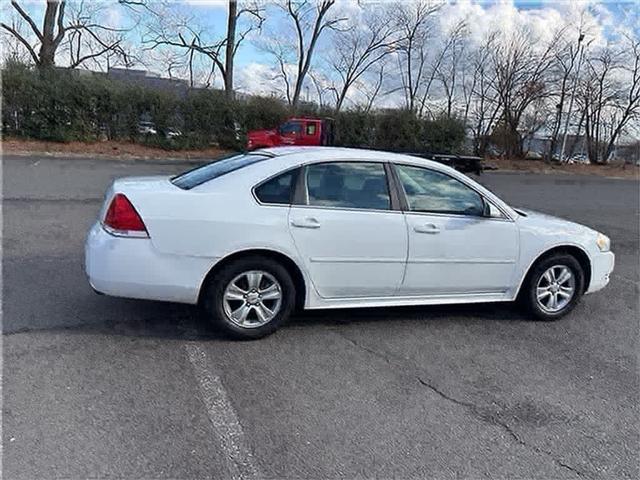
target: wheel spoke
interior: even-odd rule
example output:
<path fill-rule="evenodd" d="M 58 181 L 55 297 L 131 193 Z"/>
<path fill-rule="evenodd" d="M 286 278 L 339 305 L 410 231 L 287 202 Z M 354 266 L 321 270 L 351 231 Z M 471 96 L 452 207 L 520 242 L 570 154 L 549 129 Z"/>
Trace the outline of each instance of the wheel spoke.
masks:
<path fill-rule="evenodd" d="M 273 316 L 273 312 L 266 307 L 263 303 L 260 303 L 256 305 L 255 304 L 254 309 L 260 321 L 263 322 L 269 321 L 272 317 Z"/>
<path fill-rule="evenodd" d="M 566 299 L 567 298 L 571 298 L 571 293 L 562 290 L 558 290 L 557 295 L 558 295 Z"/>
<path fill-rule="evenodd" d="M 537 297 L 540 301 L 541 300 L 545 298 L 549 295 L 551 295 L 551 293 L 549 289 L 545 287 L 538 287 L 537 290 Z"/>
<path fill-rule="evenodd" d="M 254 289 L 258 289 L 261 282 L 263 276 L 261 272 L 250 272 L 246 274 L 249 289 L 251 290 Z"/>
<path fill-rule="evenodd" d="M 561 285 L 565 283 L 570 280 L 572 276 L 571 272 L 567 267 L 563 268 L 560 274 L 557 279 L 557 283 Z"/>
<path fill-rule="evenodd" d="M 241 323 L 245 322 L 249 313 L 251 309 L 251 306 L 247 304 L 244 304 L 238 308 L 231 313 L 231 315 L 233 318 Z"/>
<path fill-rule="evenodd" d="M 225 293 L 225 298 L 229 300 L 233 300 L 244 301 L 244 297 L 247 292 L 239 287 L 235 284 L 231 284 L 227 289 Z"/>
<path fill-rule="evenodd" d="M 259 291 L 261 295 L 263 301 L 266 300 L 275 300 L 281 298 L 281 294 L 279 289 L 277 285 L 273 284 L 268 287 L 264 289 Z"/>
<path fill-rule="evenodd" d="M 543 276 L 548 283 L 549 284 L 553 283 L 554 279 L 552 271 L 554 270 L 550 269 L 546 271 Z"/>

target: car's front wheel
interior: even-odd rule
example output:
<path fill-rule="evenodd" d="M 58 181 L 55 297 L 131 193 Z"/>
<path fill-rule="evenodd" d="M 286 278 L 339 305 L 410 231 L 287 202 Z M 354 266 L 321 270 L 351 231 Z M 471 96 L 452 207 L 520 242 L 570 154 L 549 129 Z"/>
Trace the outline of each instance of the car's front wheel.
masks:
<path fill-rule="evenodd" d="M 273 332 L 288 319 L 295 303 L 295 286 L 288 271 L 280 263 L 270 258 L 253 256 L 235 260 L 221 269 L 209 283 L 205 292 L 204 305 L 205 311 L 218 327 L 231 336 L 243 339 L 254 339 L 263 337 Z"/>
<path fill-rule="evenodd" d="M 569 313 L 576 305 L 583 293 L 584 285 L 584 275 L 583 270 L 578 261 L 573 256 L 566 254 L 554 254 L 538 262 L 528 276 L 522 292 L 522 298 L 527 308 L 537 319 L 549 321 L 557 319 Z"/>

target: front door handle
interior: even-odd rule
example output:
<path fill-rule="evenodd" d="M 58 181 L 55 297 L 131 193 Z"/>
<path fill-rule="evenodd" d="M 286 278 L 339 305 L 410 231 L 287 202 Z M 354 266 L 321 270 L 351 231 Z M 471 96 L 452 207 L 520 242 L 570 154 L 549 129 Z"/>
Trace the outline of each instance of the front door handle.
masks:
<path fill-rule="evenodd" d="M 294 227 L 301 228 L 316 229 L 320 228 L 320 222 L 316 219 L 312 217 L 307 217 L 300 219 L 295 219 L 295 218 L 291 220 L 291 225 Z"/>
<path fill-rule="evenodd" d="M 414 231 L 418 233 L 431 234 L 436 234 L 440 233 L 440 228 L 436 225 L 432 223 L 428 223 L 426 224 L 418 225 L 414 226 Z"/>

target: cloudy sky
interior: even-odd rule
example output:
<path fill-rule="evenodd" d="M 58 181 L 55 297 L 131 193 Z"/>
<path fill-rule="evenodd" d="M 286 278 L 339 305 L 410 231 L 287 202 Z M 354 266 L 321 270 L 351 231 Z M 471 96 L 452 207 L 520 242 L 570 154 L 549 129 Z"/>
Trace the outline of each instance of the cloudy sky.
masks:
<path fill-rule="evenodd" d="M 602 2 L 571 0 L 560 1 L 544 0 L 505 0 L 485 1 L 463 0 L 446 4 L 438 14 L 439 31 L 444 32 L 459 20 L 467 19 L 471 37 L 479 41 L 488 30 L 497 27 L 503 30 L 527 25 L 539 40 L 549 39 L 560 25 L 573 24 L 577 27 L 582 19 L 588 25 L 593 45 L 604 44 L 608 41 L 614 41 L 621 30 L 635 30 L 636 35 L 640 34 L 640 0 L 630 1 Z M 271 9 L 263 32 L 255 35 L 243 44 L 236 59 L 236 84 L 239 89 L 257 93 L 268 93 L 282 88 L 274 83 L 274 60 L 260 47 L 265 38 L 287 28 L 286 21 L 276 9 Z M 182 8 L 195 16 L 202 25 L 206 25 L 213 36 L 224 33 L 226 25 L 226 5 L 225 1 L 194 0 L 184 3 Z M 334 14 L 357 19 L 360 9 L 355 0 L 338 0 Z M 316 62 L 323 62 L 323 48 L 328 46 L 326 41 L 318 49 Z M 439 38 L 433 38 L 434 45 L 438 42 Z"/>
<path fill-rule="evenodd" d="M 577 26 L 581 20 L 586 21 L 593 46 L 614 41 L 622 30 L 633 31 L 635 35 L 640 35 L 640 0 L 610 1 L 601 2 L 573 0 L 556 1 L 548 0 L 498 0 L 490 1 L 463 0 L 447 3 L 438 13 L 433 41 L 436 46 L 441 39 L 436 38 L 458 21 L 465 18 L 469 26 L 470 38 L 479 40 L 487 30 L 497 27 L 503 31 L 524 25 L 531 29 L 536 39 L 543 41 L 552 35 L 560 25 L 572 24 Z M 274 79 L 274 60 L 261 48 L 268 37 L 285 33 L 291 28 L 281 10 L 269 6 L 267 13 L 267 21 L 262 31 L 251 35 L 242 45 L 236 57 L 236 87 L 243 91 L 266 94 L 283 89 Z M 188 18 L 206 33 L 207 38 L 212 41 L 223 37 L 226 27 L 227 0 L 184 0 L 172 4 L 170 8 L 175 14 Z M 142 49 L 143 28 L 140 24 L 129 33 L 129 41 L 137 48 L 144 63 L 143 67 L 165 75 L 159 55 Z M 102 16 L 110 25 L 124 27 L 134 25 L 131 13 L 114 1 L 100 0 L 105 6 Z M 332 13 L 356 22 L 361 10 L 356 0 L 339 0 Z M 36 18 L 37 23 L 41 22 L 44 0 L 19 0 L 20 4 Z M 325 38 L 318 47 L 316 62 L 321 62 L 331 53 L 329 40 Z M 13 14 L 8 1 L 4 1 L 0 11 L 4 19 Z M 203 62 L 200 68 L 202 74 L 210 68 Z M 385 1 L 361 0 L 361 3 L 382 3 Z M 97 0 L 84 0 L 89 4 Z M 218 77 L 215 82 L 221 84 Z"/>

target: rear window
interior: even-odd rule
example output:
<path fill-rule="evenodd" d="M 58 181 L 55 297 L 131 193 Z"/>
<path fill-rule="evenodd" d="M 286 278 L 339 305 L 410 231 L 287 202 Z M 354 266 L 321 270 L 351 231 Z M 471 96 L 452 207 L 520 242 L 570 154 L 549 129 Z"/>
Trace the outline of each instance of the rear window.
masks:
<path fill-rule="evenodd" d="M 270 156 L 262 154 L 241 154 L 224 158 L 188 171 L 172 178 L 172 183 L 180 188 L 187 190 L 195 187 L 216 178 L 255 163 L 271 158 Z"/>

